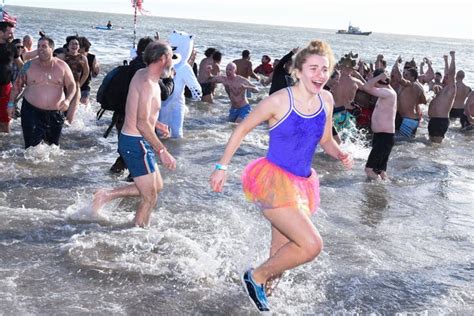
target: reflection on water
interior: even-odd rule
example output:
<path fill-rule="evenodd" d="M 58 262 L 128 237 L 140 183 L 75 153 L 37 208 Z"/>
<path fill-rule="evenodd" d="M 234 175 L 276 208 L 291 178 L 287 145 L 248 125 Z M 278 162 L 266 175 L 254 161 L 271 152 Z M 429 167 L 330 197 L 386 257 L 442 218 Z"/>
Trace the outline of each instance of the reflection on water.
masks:
<path fill-rule="evenodd" d="M 384 219 L 384 214 L 390 206 L 389 205 L 390 198 L 390 194 L 386 188 L 385 184 L 377 183 L 365 183 L 361 188 L 363 195 L 360 205 L 361 216 L 361 223 L 365 224 L 369 226 L 376 226 Z"/>

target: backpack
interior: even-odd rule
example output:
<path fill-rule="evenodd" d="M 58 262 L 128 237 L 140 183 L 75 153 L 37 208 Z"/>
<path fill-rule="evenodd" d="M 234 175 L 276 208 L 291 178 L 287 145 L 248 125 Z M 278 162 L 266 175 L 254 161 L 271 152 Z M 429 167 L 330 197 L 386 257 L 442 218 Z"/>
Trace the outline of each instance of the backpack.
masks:
<path fill-rule="evenodd" d="M 129 86 L 134 74 L 133 69 L 128 65 L 122 65 L 111 70 L 104 78 L 98 90 L 96 98 L 97 102 L 101 105 L 101 109 L 97 113 L 97 120 L 101 118 L 105 111 L 110 111 L 115 112 L 114 118 L 106 132 L 104 133 L 104 137 L 106 138 L 115 124 L 119 116 L 124 116 Z"/>
<path fill-rule="evenodd" d="M 101 105 L 101 110 L 107 110 L 120 113 L 121 114 L 125 113 L 125 108 L 129 85 L 133 76 L 129 65 L 123 65 L 115 68 L 108 73 L 104 78 L 98 90 L 96 99 Z"/>

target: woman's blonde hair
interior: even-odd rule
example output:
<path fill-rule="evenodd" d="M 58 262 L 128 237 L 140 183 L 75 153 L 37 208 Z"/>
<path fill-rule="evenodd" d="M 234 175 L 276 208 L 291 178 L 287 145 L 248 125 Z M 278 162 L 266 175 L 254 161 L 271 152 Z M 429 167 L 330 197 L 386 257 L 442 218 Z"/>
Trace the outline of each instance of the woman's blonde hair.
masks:
<path fill-rule="evenodd" d="M 293 71 L 297 69 L 302 71 L 302 67 L 309 55 L 315 55 L 324 56 L 328 58 L 329 64 L 329 73 L 332 73 L 335 65 L 335 58 L 332 50 L 328 43 L 318 40 L 313 40 L 304 48 L 297 53 L 294 58 L 292 67 Z"/>

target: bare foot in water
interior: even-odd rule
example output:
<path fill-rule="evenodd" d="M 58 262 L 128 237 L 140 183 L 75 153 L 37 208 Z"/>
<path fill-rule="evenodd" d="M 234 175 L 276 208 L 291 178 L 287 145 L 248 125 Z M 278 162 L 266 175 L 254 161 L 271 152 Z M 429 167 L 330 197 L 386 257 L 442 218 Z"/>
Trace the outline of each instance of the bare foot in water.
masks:
<path fill-rule="evenodd" d="M 380 175 L 374 172 L 372 168 L 365 168 L 365 172 L 366 172 L 368 178 L 374 180 L 379 180 L 381 179 Z"/>
<path fill-rule="evenodd" d="M 387 180 L 389 179 L 387 173 L 385 171 L 381 171 L 380 176 L 382 180 Z"/>
<path fill-rule="evenodd" d="M 110 201 L 110 197 L 108 195 L 107 190 L 101 189 L 95 192 L 93 196 L 92 205 L 92 214 L 97 216 L 100 210 L 106 203 Z"/>

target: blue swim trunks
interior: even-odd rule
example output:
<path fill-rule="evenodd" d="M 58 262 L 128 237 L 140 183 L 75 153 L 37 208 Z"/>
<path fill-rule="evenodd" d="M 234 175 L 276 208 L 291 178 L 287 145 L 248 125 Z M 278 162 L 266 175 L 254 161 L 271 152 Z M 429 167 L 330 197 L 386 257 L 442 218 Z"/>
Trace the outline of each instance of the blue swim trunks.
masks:
<path fill-rule="evenodd" d="M 231 107 L 229 111 L 228 121 L 231 122 L 236 122 L 236 121 L 239 117 L 242 121 L 251 111 L 251 108 L 249 104 L 245 105 L 245 106 L 238 108 Z"/>
<path fill-rule="evenodd" d="M 354 125 L 355 127 L 355 118 L 351 113 L 347 112 L 348 111 L 344 109 L 341 111 L 333 112 L 333 126 L 336 130 L 337 132 L 341 132 L 341 130 L 346 129 L 351 129 Z"/>
<path fill-rule="evenodd" d="M 118 151 L 123 158 L 130 173 L 133 178 L 156 172 L 156 167 L 155 154 L 150 144 L 141 136 L 132 136 L 121 133 L 119 137 Z"/>
<path fill-rule="evenodd" d="M 414 119 L 408 118 L 404 117 L 406 118 L 403 118 L 398 133 L 397 131 L 397 136 L 403 136 L 408 138 L 415 137 L 417 129 L 419 124 L 419 120 L 418 119 Z"/>

